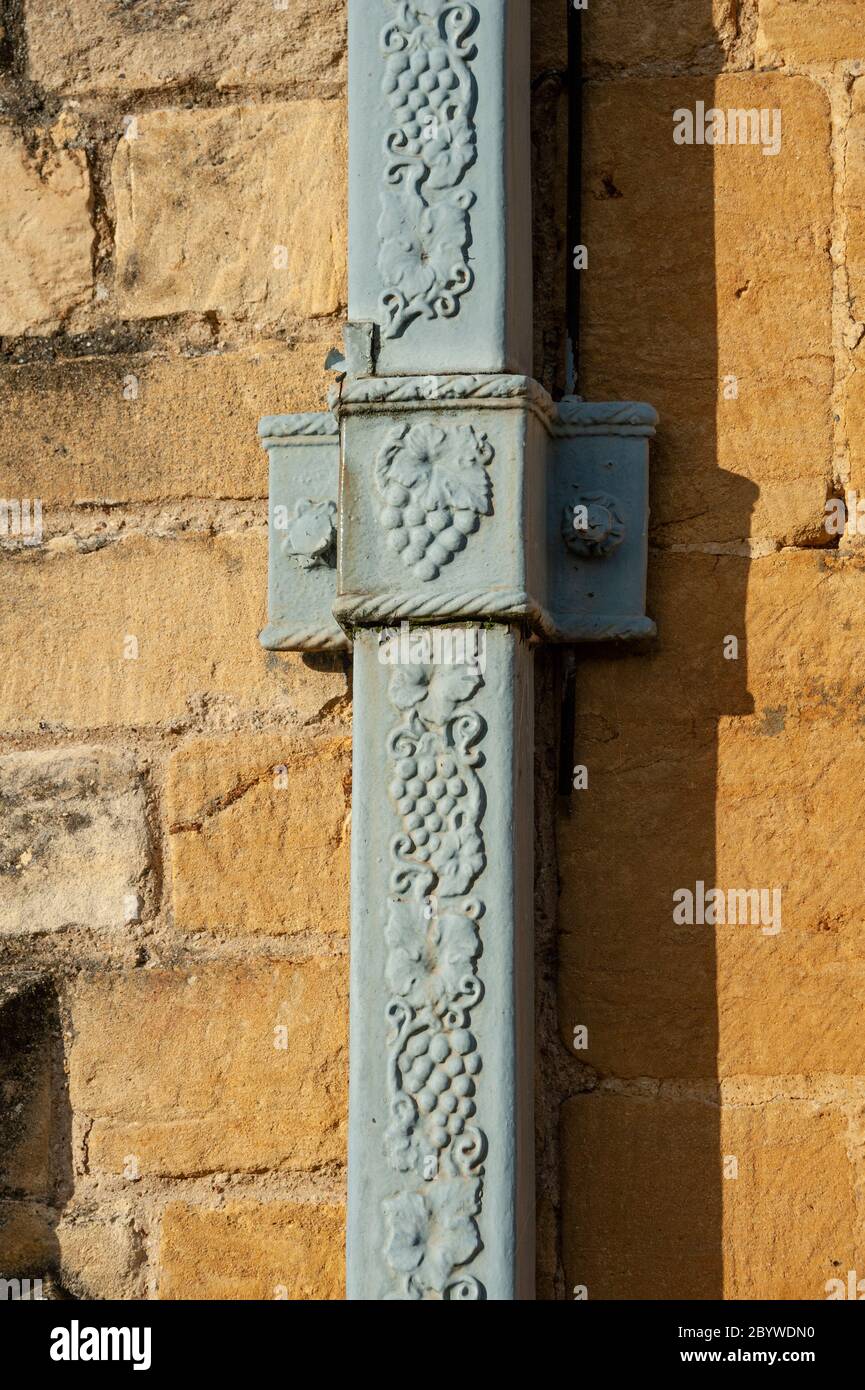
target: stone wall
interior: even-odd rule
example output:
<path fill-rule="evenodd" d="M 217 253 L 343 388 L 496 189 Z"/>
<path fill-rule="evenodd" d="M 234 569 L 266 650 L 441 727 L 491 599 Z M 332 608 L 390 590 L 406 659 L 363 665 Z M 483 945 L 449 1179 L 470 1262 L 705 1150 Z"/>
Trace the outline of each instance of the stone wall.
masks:
<path fill-rule="evenodd" d="M 0 497 L 41 501 L 43 537 L 0 535 L 0 1039 L 0 1273 L 54 1273 L 61 1289 L 76 1297 L 341 1297 L 345 1152 L 350 672 L 344 661 L 265 653 L 257 643 L 266 597 L 267 462 L 255 435 L 258 416 L 284 408 L 321 409 L 328 384 L 323 358 L 340 340 L 345 308 L 345 10 L 338 0 L 175 0 L 107 5 L 98 0 L 11 0 L 4 8 L 0 86 L 0 335 Z"/>
<path fill-rule="evenodd" d="M 345 1143 L 350 667 L 340 659 L 263 653 L 268 478 L 255 427 L 260 413 L 322 408 L 345 309 L 345 4 L 333 0 L 5 0 L 0 37 L 0 497 L 41 502 L 43 536 L 0 535 L 0 1273 L 55 1273 L 59 1288 L 78 1298 L 341 1298 Z M 857 1012 L 865 986 L 864 883 L 857 861 L 862 548 L 825 534 L 824 501 L 864 485 L 865 397 L 858 358 L 865 330 L 865 53 L 858 0 L 592 0 L 583 22 L 586 59 L 580 389 L 588 398 L 646 398 L 663 416 L 653 460 L 650 603 L 661 637 L 645 654 L 579 653 L 574 761 L 588 768 L 587 791 L 555 792 L 562 654 L 538 658 L 538 1055 L 539 1293 L 542 1298 L 824 1297 L 825 1280 L 864 1265 L 865 1053 Z M 536 375 L 552 390 L 563 388 L 567 101 L 565 0 L 533 0 Z M 783 930 L 674 925 L 672 894 L 696 885 L 782 889 Z M 782 150 L 675 145 L 672 112 L 696 104 L 782 111 Z"/>
<path fill-rule="evenodd" d="M 561 1253 L 564 1296 L 585 1285 L 589 1298 L 826 1298 L 826 1282 L 855 1268 L 863 1278 L 865 1042 L 858 1015 L 865 986 L 865 882 L 858 863 L 859 773 L 865 766 L 860 707 L 864 554 L 859 536 L 828 536 L 824 523 L 825 499 L 863 486 L 862 249 L 865 232 L 865 34 L 858 0 L 634 0 L 627 6 L 590 0 L 586 32 L 584 232 L 591 262 L 583 278 L 581 389 L 589 398 L 645 397 L 663 420 L 653 457 L 649 608 L 661 635 L 646 655 L 588 655 L 579 665 L 575 762 L 588 766 L 589 784 L 560 819 L 559 1046 L 573 1058 L 561 1086 Z M 777 935 L 753 925 L 677 925 L 672 893 L 700 882 L 725 889 L 780 888 L 783 918 Z M 674 144 L 673 112 L 709 108 L 781 111 L 782 149 L 765 157 L 761 146 Z M 573 1048 L 578 1025 L 588 1028 L 587 1048 Z"/>

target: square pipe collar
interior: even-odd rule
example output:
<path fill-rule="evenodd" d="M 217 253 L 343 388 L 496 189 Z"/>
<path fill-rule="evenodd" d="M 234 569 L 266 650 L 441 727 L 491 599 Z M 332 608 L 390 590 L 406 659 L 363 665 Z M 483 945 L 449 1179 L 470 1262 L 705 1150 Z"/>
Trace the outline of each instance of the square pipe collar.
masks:
<path fill-rule="evenodd" d="M 648 443 L 657 419 L 651 407 L 625 402 L 594 405 L 571 398 L 556 404 L 531 377 L 530 0 L 349 0 L 349 312 L 343 380 L 330 401 L 335 414 L 270 417 L 260 425 L 271 473 L 269 623 L 261 640 L 278 649 L 341 650 L 355 640 L 353 791 L 347 1285 L 349 1299 L 468 1301 L 531 1298 L 534 1290 L 533 1060 L 533 642 L 637 638 L 655 631 L 645 614 Z M 485 625 L 471 662 L 449 623 L 468 620 Z M 405 654 L 376 631 L 404 618 L 416 624 Z"/>
<path fill-rule="evenodd" d="M 269 650 L 349 651 L 351 643 L 332 615 L 336 586 L 336 505 L 339 463 L 338 423 L 332 414 L 327 412 L 264 417 L 259 424 L 259 436 L 269 458 L 268 622 L 259 640 Z"/>
<path fill-rule="evenodd" d="M 336 616 L 348 629 L 397 621 L 517 621 L 545 640 L 567 643 L 652 636 L 655 626 L 645 615 L 648 500 L 648 442 L 658 418 L 652 407 L 630 402 L 594 404 L 571 398 L 556 404 L 536 381 L 521 375 L 472 375 L 349 379 L 333 399 L 342 427 Z"/>

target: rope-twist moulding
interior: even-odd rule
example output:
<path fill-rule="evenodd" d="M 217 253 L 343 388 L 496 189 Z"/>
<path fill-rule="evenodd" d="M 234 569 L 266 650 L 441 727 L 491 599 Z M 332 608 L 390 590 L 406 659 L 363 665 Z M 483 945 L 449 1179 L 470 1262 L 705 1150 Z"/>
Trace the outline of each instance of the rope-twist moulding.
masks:
<path fill-rule="evenodd" d="M 655 631 L 646 611 L 648 446 L 658 420 L 652 407 L 634 402 L 555 401 L 532 376 L 529 90 L 530 0 L 349 0 L 349 313 L 341 371 L 326 412 L 267 416 L 259 430 L 270 461 L 269 649 L 353 653 L 354 700 L 347 1274 L 349 1299 L 470 1302 L 534 1297 L 533 956 L 533 666 L 537 642 L 634 641 Z M 483 642 L 445 642 L 458 626 L 483 628 Z M 414 641 L 381 640 L 403 622 Z"/>

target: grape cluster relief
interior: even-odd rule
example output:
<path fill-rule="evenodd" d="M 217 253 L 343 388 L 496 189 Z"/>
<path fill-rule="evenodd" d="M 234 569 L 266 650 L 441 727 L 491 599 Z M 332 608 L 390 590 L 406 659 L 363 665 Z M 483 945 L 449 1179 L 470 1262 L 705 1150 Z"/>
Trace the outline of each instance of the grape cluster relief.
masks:
<path fill-rule="evenodd" d="M 485 800 L 477 769 L 483 759 L 477 746 L 486 730 L 481 715 L 467 704 L 483 681 L 478 669 L 466 666 L 403 666 L 393 670 L 388 697 L 402 719 L 387 737 L 391 777 L 389 795 L 401 825 L 391 844 L 390 890 L 385 921 L 390 1118 L 384 1143 L 390 1168 L 403 1175 L 403 1185 L 383 1202 L 386 1228 L 385 1257 L 393 1279 L 389 1298 L 416 1300 L 473 1300 L 484 1298 L 483 1287 L 467 1268 L 482 1247 L 479 1224 L 486 1139 L 477 1122 L 477 1089 L 483 1065 L 471 1019 L 483 996 L 477 967 L 483 904 L 470 890 L 486 864 L 481 826 Z"/>
<path fill-rule="evenodd" d="M 394 0 L 398 14 L 383 30 L 381 46 L 385 64 L 382 89 L 392 115 L 386 136 L 386 182 L 381 197 L 379 272 L 385 287 L 381 301 L 384 318 L 382 333 L 385 338 L 399 337 L 413 320 L 454 316 L 458 312 L 460 298 L 472 286 L 473 274 L 468 264 L 469 212 L 475 195 L 463 185 L 464 175 L 477 156 L 474 122 L 475 88 L 469 64 L 476 51 L 469 39 L 479 17 L 475 6 L 450 0 Z"/>
<path fill-rule="evenodd" d="M 391 431 L 376 460 L 375 477 L 382 504 L 380 520 L 388 535 L 388 542 L 417 579 L 428 581 L 437 578 L 441 569 L 465 546 L 469 535 L 477 528 L 480 516 L 492 513 L 492 482 L 487 468 L 494 455 L 486 436 L 467 424 L 446 429 L 430 424 L 411 426 L 403 424 Z"/>

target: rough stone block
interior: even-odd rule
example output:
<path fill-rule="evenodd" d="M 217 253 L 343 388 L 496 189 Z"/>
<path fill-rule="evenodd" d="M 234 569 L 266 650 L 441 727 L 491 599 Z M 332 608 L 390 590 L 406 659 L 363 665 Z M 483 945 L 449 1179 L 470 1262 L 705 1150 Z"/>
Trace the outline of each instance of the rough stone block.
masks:
<path fill-rule="evenodd" d="M 173 756 L 169 774 L 168 811 L 171 827 L 172 890 L 175 924 L 188 931 L 295 933 L 303 931 L 346 933 L 348 921 L 348 831 L 351 767 L 349 739 L 302 741 L 273 734 L 193 741 Z"/>
<path fill-rule="evenodd" d="M 3 211 L 0 215 L 0 335 L 47 334 L 56 330 L 67 313 L 88 298 L 93 284 L 92 255 L 94 234 L 90 219 L 90 180 L 85 154 L 79 150 L 43 149 L 39 160 L 29 153 L 10 129 L 0 127 L 0 184 L 4 190 Z"/>
<path fill-rule="evenodd" d="M 29 69 L 34 79 L 47 87 L 66 92 L 148 92 L 195 82 L 231 89 L 279 86 L 339 87 L 345 77 L 345 4 L 337 0 L 187 0 L 182 6 L 141 8 L 122 4 L 107 10 L 101 0 L 27 0 L 26 10 Z"/>
<path fill-rule="evenodd" d="M 141 1241 L 128 1217 L 103 1212 L 95 1219 L 72 1210 L 65 1212 L 55 1234 L 59 1247 L 59 1272 L 63 1287 L 76 1297 L 86 1300 L 137 1300 L 144 1297 L 144 1259 Z"/>
<path fill-rule="evenodd" d="M 794 1101 L 722 1107 L 707 1097 L 600 1094 L 575 1097 L 563 1110 L 564 1254 L 567 1286 L 587 1286 L 589 1299 L 823 1299 L 826 1279 L 855 1265 L 856 1214 L 853 1175 L 847 1152 L 845 1117 L 813 1102 Z M 737 1160 L 738 1177 L 724 1178 L 724 1158 Z"/>
<path fill-rule="evenodd" d="M 652 458 L 651 536 L 658 545 L 731 542 L 748 537 L 798 544 L 824 541 L 823 508 L 832 471 L 832 268 L 829 251 L 833 206 L 829 107 L 825 92 L 809 79 L 767 75 L 726 75 L 722 77 L 630 80 L 591 86 L 586 104 L 584 219 L 590 266 L 582 278 L 581 389 L 588 399 L 646 399 L 660 411 L 661 423 Z M 697 102 L 724 110 L 781 110 L 781 152 L 765 157 L 760 146 L 674 144 L 674 111 L 695 108 Z"/>
<path fill-rule="evenodd" d="M 148 862 L 145 796 L 132 759 L 103 748 L 62 748 L 10 754 L 0 760 L 0 930 L 16 932 L 44 932 L 80 925 L 96 931 L 120 928 L 139 919 L 142 883 Z"/>
<path fill-rule="evenodd" d="M 120 313 L 128 317 L 150 317 L 189 311 L 215 311 L 275 324 L 290 316 L 330 315 L 345 302 L 346 195 L 344 110 L 340 103 L 300 102 L 190 110 L 159 110 L 139 114 L 118 144 L 111 172 L 116 203 L 117 290 Z"/>
<path fill-rule="evenodd" d="M 659 641 L 647 652 L 623 658 L 599 651 L 581 664 L 579 686 L 610 728 L 631 726 L 668 739 L 675 756 L 675 738 L 682 725 L 699 730 L 714 726 L 719 718 L 759 714 L 760 718 L 826 720 L 845 725 L 861 700 L 861 687 L 855 659 L 856 641 L 865 595 L 865 555 L 803 549 L 787 550 L 752 560 L 740 555 L 650 552 L 648 611 L 659 627 Z M 617 705 L 610 709 L 612 683 Z M 736 637 L 735 650 L 726 640 Z"/>
<path fill-rule="evenodd" d="M 659 651 L 653 656 L 587 660 L 581 666 L 574 762 L 587 767 L 588 788 L 573 793 L 571 816 L 560 820 L 560 1017 L 563 1042 L 572 1048 L 574 1027 L 587 1026 L 589 1047 L 578 1055 L 608 1075 L 662 1077 L 827 1072 L 861 1075 L 865 1052 L 854 1001 L 865 991 L 865 904 L 857 858 L 863 815 L 856 790 L 865 770 L 865 742 L 849 711 L 859 703 L 856 674 L 839 634 L 856 631 L 862 568 L 854 560 L 825 563 L 819 553 L 775 556 L 750 566 L 747 619 L 740 630 L 752 637 L 743 691 L 741 663 L 723 661 L 721 631 L 703 646 L 703 633 L 730 616 L 724 569 L 744 562 L 689 555 L 657 560 L 680 595 L 660 619 Z M 765 890 L 773 914 L 775 889 L 781 893 L 781 931 L 775 935 L 770 924 L 676 925 L 673 893 L 700 883 L 726 890 Z"/>
<path fill-rule="evenodd" d="M 862 57 L 862 11 L 859 0 L 759 0 L 758 25 L 755 43 L 755 59 L 759 66 L 779 66 L 783 64 L 834 64 L 842 60 Z"/>
<path fill-rule="evenodd" d="M 626 68 L 638 70 L 644 65 L 700 63 L 705 69 L 714 70 L 723 65 L 727 46 L 736 33 L 736 0 L 673 0 L 659 9 L 656 0 L 636 0 L 624 7 L 616 0 L 591 0 L 582 18 L 583 30 L 584 60 L 589 71 Z"/>
<path fill-rule="evenodd" d="M 47 1270 L 57 1263 L 58 1248 L 56 1233 L 56 1214 L 44 1205 L 22 1201 L 8 1202 L 0 1202 L 0 1278 L 42 1278 Z"/>
<path fill-rule="evenodd" d="M 159 1296 L 164 1299 L 335 1300 L 344 1297 L 344 1218 L 341 1208 L 284 1202 L 233 1202 L 217 1210 L 173 1202 L 164 1212 L 159 1259 Z"/>
<path fill-rule="evenodd" d="M 69 1094 L 74 1112 L 93 1119 L 88 1138 L 88 1170 L 129 1177 L 194 1175 L 215 1172 L 309 1169 L 343 1161 L 345 1140 L 347 1003 L 344 960 L 317 958 L 300 963 L 204 964 L 185 970 L 140 970 L 133 973 L 79 977 L 69 997 L 73 1032 L 69 1054 Z"/>
<path fill-rule="evenodd" d="M 256 639 L 265 621 L 267 570 L 265 531 L 153 539 L 134 536 L 81 554 L 70 537 L 2 561 L 5 602 L 0 613 L 0 639 L 5 650 L 28 654 L 25 660 L 5 664 L 0 675 L 0 729 L 30 731 L 43 724 L 65 727 L 99 727 L 171 724 L 207 709 L 214 715 L 221 709 L 229 721 L 240 711 L 258 708 L 310 718 L 330 700 L 345 693 L 345 674 L 334 666 L 312 672 L 299 654 L 265 653 Z"/>
<path fill-rule="evenodd" d="M 52 506 L 91 501 L 112 503 L 185 498 L 246 498 L 267 496 L 267 463 L 256 437 L 258 419 L 285 398 L 299 409 L 322 407 L 326 383 L 323 365 L 330 342 L 315 338 L 289 349 L 266 344 L 246 351 L 209 353 L 196 357 L 115 356 L 26 365 L 0 370 L 0 385 L 5 417 L 0 446 L 0 496 L 41 499 L 44 513 Z"/>

